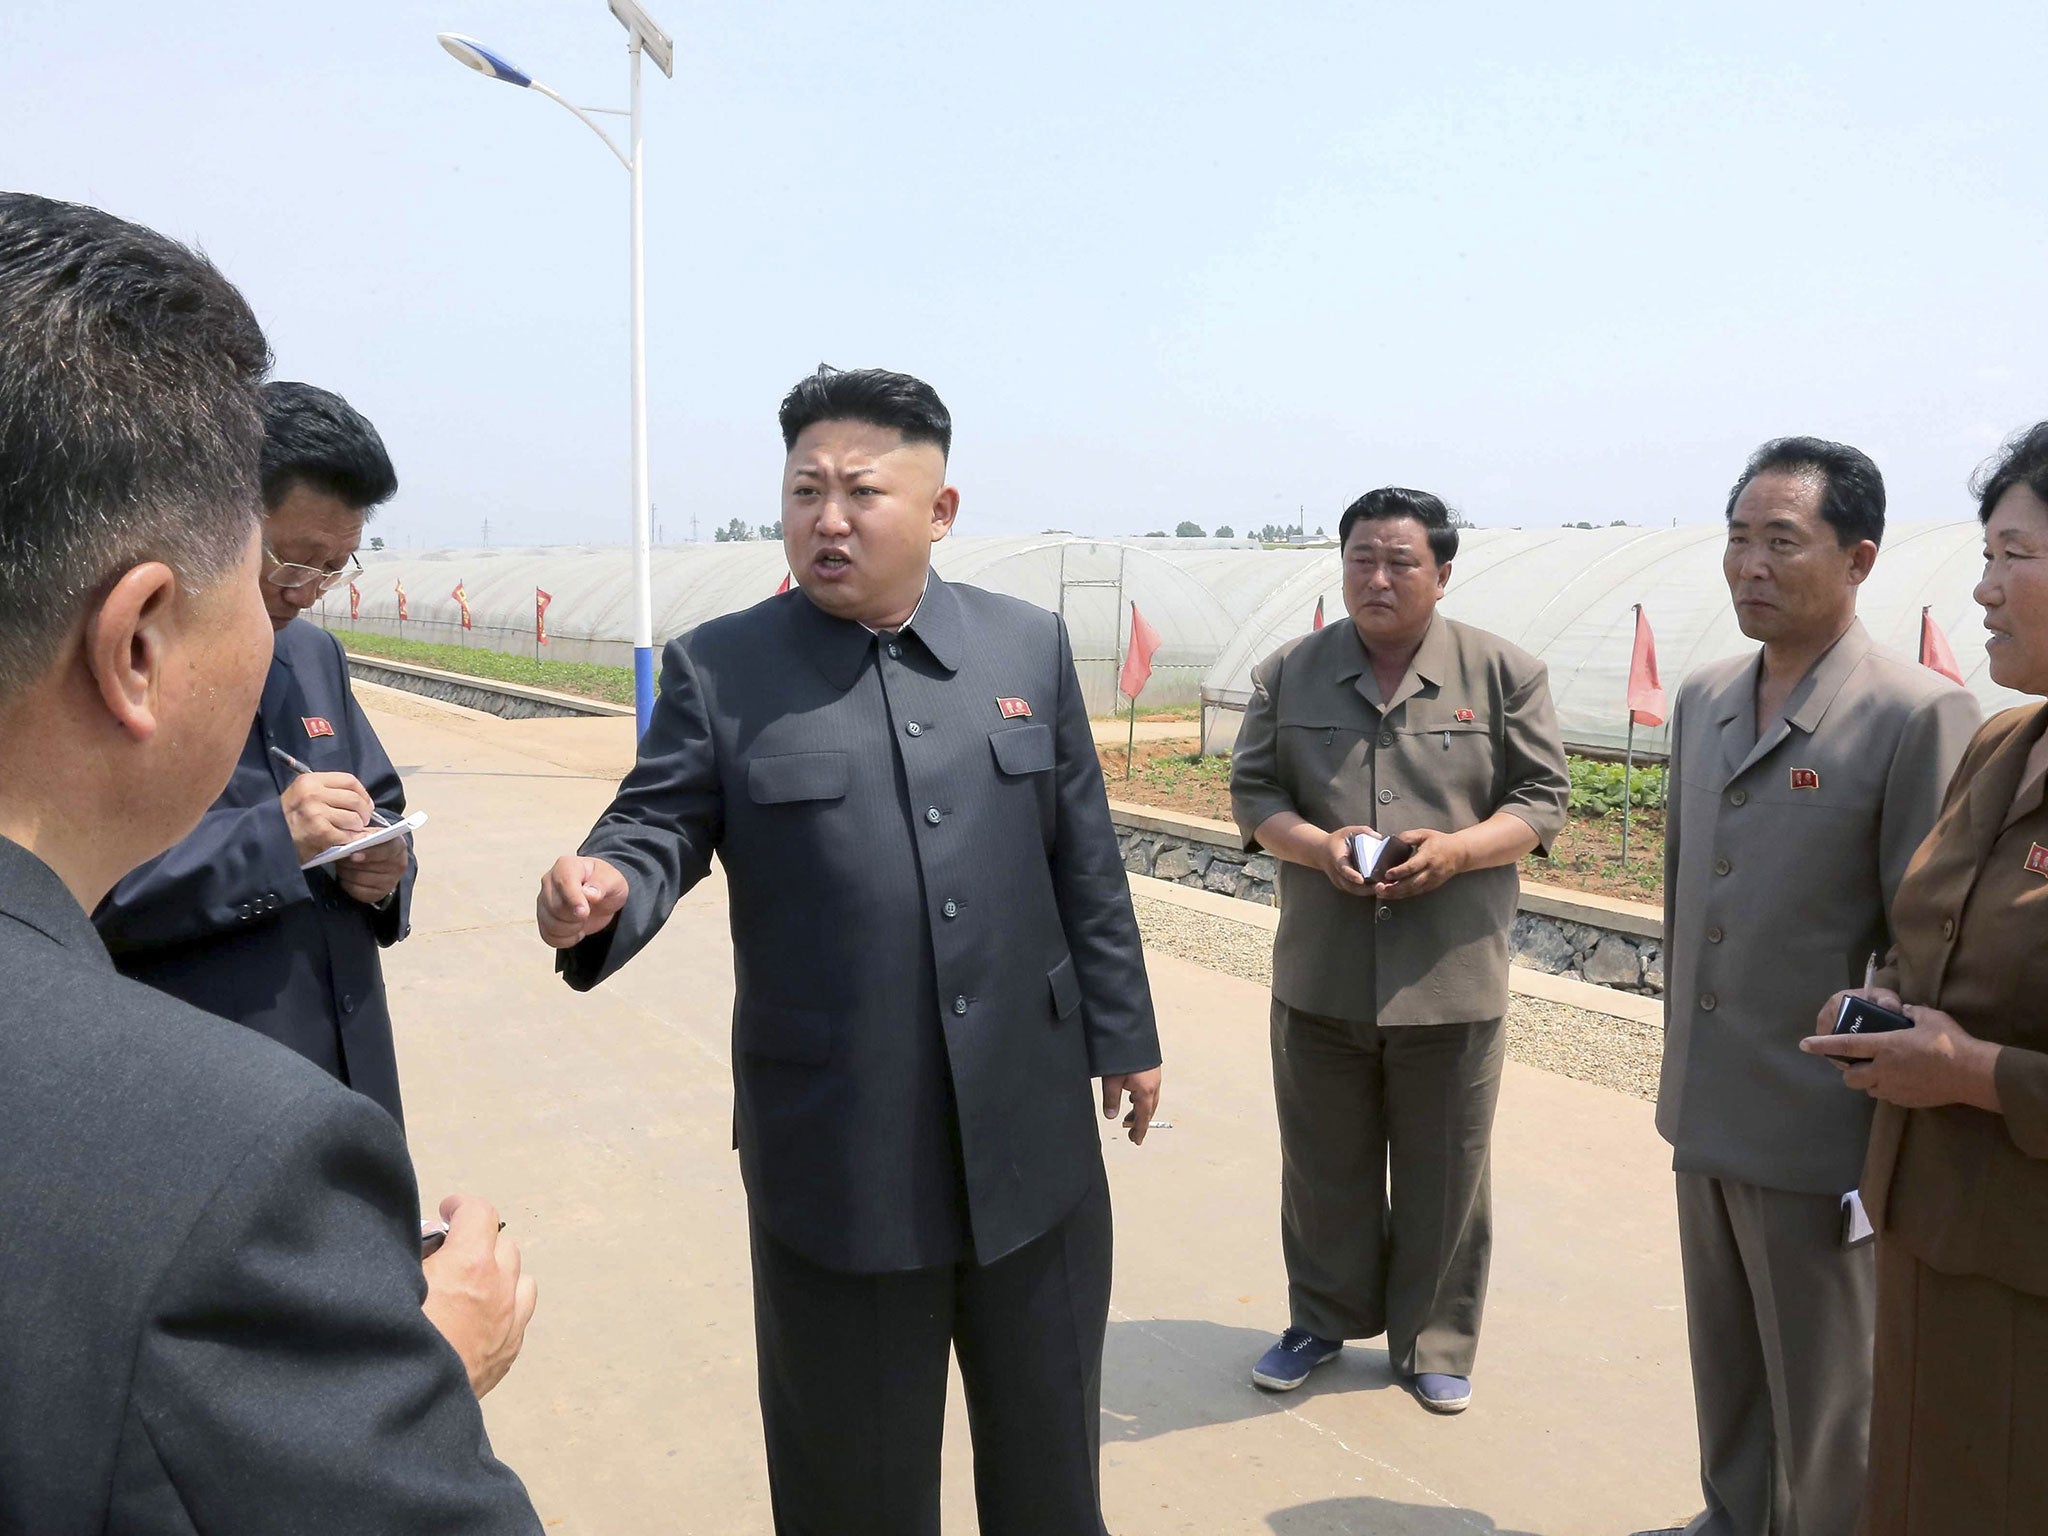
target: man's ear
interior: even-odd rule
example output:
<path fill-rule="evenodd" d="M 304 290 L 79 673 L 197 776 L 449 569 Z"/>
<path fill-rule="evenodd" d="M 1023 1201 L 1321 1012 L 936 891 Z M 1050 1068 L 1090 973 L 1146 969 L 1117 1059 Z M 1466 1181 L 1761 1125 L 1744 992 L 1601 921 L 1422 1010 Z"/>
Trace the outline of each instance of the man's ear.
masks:
<path fill-rule="evenodd" d="M 1866 539 L 1853 546 L 1849 552 L 1850 562 L 1850 580 L 1852 585 L 1861 584 L 1870 576 L 1879 553 L 1879 545 L 1874 541 Z"/>
<path fill-rule="evenodd" d="M 123 573 L 87 620 L 84 633 L 84 660 L 102 703 L 117 723 L 137 741 L 148 741 L 160 727 L 159 714 L 180 584 L 174 572 L 162 562 L 146 562 Z"/>
<path fill-rule="evenodd" d="M 931 523 L 931 542 L 937 543 L 949 534 L 957 515 L 960 497 L 957 488 L 949 485 L 940 491 L 933 505 Z"/>
<path fill-rule="evenodd" d="M 1438 570 L 1437 591 L 1440 597 L 1447 589 L 1450 579 L 1454 562 L 1450 561 L 1441 562 Z"/>

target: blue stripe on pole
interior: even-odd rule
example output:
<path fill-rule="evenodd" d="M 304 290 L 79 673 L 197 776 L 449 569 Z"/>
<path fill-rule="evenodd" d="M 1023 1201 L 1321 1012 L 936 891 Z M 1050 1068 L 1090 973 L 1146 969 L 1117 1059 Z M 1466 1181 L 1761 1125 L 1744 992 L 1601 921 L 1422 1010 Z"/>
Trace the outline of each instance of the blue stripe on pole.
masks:
<path fill-rule="evenodd" d="M 634 656 L 636 704 L 638 735 L 644 736 L 649 728 L 655 699 L 654 676 L 654 652 L 651 646 L 635 647 Z"/>

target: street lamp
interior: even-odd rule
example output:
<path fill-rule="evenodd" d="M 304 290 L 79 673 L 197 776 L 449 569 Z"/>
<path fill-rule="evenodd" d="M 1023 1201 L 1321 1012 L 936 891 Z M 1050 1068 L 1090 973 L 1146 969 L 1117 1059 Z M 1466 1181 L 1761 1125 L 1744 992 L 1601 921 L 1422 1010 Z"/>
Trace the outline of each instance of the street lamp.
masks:
<path fill-rule="evenodd" d="M 643 207 L 644 150 L 641 115 L 640 60 L 644 51 L 667 77 L 673 78 L 673 42 L 633 0 L 608 0 L 609 8 L 629 34 L 630 105 L 628 109 L 583 108 L 571 102 L 477 40 L 455 33 L 438 34 L 439 43 L 455 60 L 486 76 L 542 95 L 566 108 L 596 134 L 630 174 L 631 428 L 634 598 L 634 661 L 638 731 L 646 734 L 654 701 L 651 558 L 651 514 L 648 475 L 646 402 Z M 622 150 L 594 115 L 629 117 L 630 152 Z"/>

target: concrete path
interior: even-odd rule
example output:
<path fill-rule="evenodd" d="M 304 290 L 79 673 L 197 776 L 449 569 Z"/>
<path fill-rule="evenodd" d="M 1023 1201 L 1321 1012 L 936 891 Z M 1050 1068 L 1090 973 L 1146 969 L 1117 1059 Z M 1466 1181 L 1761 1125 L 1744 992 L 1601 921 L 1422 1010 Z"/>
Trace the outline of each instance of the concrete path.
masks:
<path fill-rule="evenodd" d="M 579 998 L 558 983 L 531 927 L 532 893 L 547 862 L 572 847 L 606 802 L 624 755 L 611 721 L 504 721 L 368 687 L 361 693 L 417 807 L 429 811 L 413 938 L 387 957 L 411 1135 L 427 1202 L 454 1188 L 492 1196 L 521 1239 L 542 1300 L 523 1361 L 486 1405 L 496 1447 L 527 1479 L 549 1530 L 567 1536 L 652 1532 L 761 1536 L 770 1530 L 755 1404 L 743 1202 L 730 1142 L 729 1014 L 732 978 L 722 883 L 715 877 L 684 900 L 658 944 L 599 992 Z M 1698 1502 L 1668 1159 L 1642 1102 L 1532 1069 L 1509 1067 L 1496 1141 L 1497 1257 L 1474 1408 L 1457 1420 L 1430 1418 L 1389 1378 L 1383 1350 L 1355 1345 L 1300 1393 L 1275 1399 L 1248 1385 L 1248 1366 L 1286 1319 L 1276 1228 L 1277 1152 L 1265 1043 L 1266 995 L 1256 986 L 1161 955 L 1150 961 L 1169 1063 L 1163 1128 L 1141 1149 L 1105 1139 L 1118 1216 L 1117 1284 L 1105 1366 L 1103 1479 L 1107 1519 L 1117 1536 L 1181 1533 L 1613 1536 L 1689 1516 Z M 946 1455 L 947 1536 L 974 1531 L 965 1417 L 955 1400 Z"/>

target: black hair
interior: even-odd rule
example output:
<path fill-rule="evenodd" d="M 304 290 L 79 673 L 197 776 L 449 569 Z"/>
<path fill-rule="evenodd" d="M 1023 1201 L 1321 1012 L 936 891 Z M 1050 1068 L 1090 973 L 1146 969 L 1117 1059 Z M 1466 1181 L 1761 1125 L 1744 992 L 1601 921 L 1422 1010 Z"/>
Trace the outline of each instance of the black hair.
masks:
<path fill-rule="evenodd" d="M 258 385 L 270 362 L 266 338 L 243 297 L 204 256 L 154 232 L 92 208 L 22 193 L 0 193 L 0 556 L 0 698 L 27 688 L 47 672 L 84 607 L 124 572 L 145 561 L 161 560 L 197 591 L 237 571 L 262 511 L 258 478 L 262 425 Z"/>
<path fill-rule="evenodd" d="M 1751 453 L 1742 474 L 1730 492 L 1724 517 L 1730 520 L 1741 493 L 1759 473 L 1776 472 L 1818 479 L 1822 485 L 1821 516 L 1834 530 L 1840 547 L 1846 548 L 1865 540 L 1881 545 L 1885 529 L 1886 496 L 1882 475 L 1870 457 L 1852 446 L 1808 436 L 1790 436 L 1769 441 Z"/>
<path fill-rule="evenodd" d="M 840 370 L 821 363 L 817 370 L 798 382 L 785 396 L 777 413 L 786 450 L 792 449 L 801 431 L 820 422 L 838 420 L 861 422 L 898 431 L 906 444 L 932 443 L 949 457 L 953 425 L 948 411 L 932 386 L 910 375 L 878 369 Z"/>
<path fill-rule="evenodd" d="M 1338 540 L 1341 549 L 1348 541 L 1350 533 L 1359 522 L 1412 518 L 1424 526 L 1433 560 L 1439 567 L 1455 559 L 1460 543 L 1459 532 L 1445 503 L 1432 493 L 1397 487 L 1383 487 L 1365 493 L 1348 506 L 1339 519 Z"/>
<path fill-rule="evenodd" d="M 266 508 L 274 512 L 300 482 L 337 498 L 366 517 L 396 494 L 399 485 L 385 446 L 373 425 L 338 394 L 303 383 L 275 380 L 263 387 L 264 437 L 261 459 L 261 489 Z"/>
<path fill-rule="evenodd" d="M 2041 500 L 2048 503 L 2048 420 L 2015 434 L 1973 477 L 1970 488 L 1979 499 L 1979 523 L 1988 523 L 1998 501 L 2016 485 L 2025 485 Z"/>

